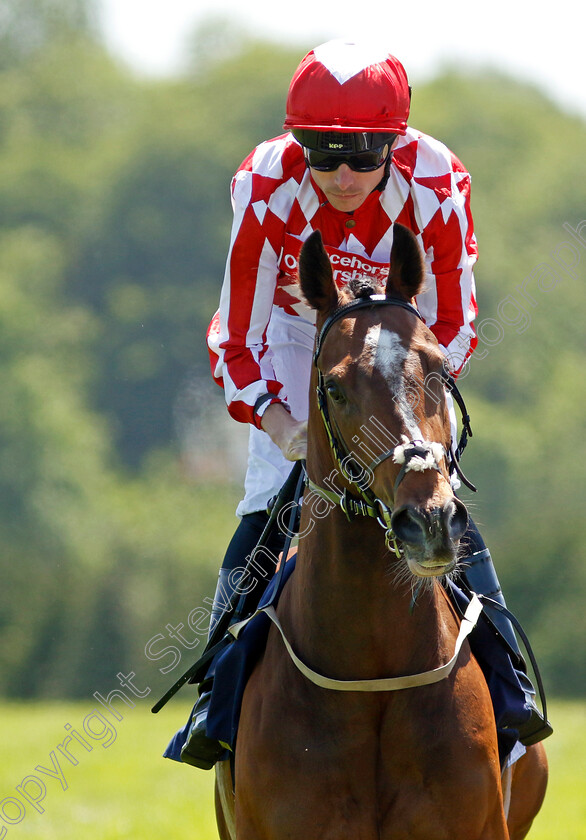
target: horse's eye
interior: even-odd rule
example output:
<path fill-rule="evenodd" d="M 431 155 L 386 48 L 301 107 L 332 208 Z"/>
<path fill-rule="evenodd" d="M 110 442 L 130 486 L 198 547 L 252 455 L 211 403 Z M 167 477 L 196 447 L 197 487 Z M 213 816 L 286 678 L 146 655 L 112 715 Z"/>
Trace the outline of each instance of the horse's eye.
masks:
<path fill-rule="evenodd" d="M 340 404 L 345 402 L 345 397 L 343 392 L 341 388 L 338 383 L 334 380 L 328 380 L 325 385 L 327 393 L 331 400 L 336 403 Z"/>

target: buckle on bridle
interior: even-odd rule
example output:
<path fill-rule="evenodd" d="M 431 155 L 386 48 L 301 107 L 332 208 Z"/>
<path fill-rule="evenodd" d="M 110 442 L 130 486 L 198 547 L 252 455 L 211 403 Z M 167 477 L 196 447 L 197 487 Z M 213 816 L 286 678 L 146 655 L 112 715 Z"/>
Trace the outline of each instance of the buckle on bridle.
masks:
<path fill-rule="evenodd" d="M 391 524 L 392 515 L 392 511 L 380 498 L 376 498 L 375 503 L 378 508 L 377 520 L 378 524 L 385 529 L 385 543 L 388 550 L 394 552 L 397 558 L 400 558 L 401 552 Z"/>
<path fill-rule="evenodd" d="M 344 488 L 338 504 L 350 523 L 357 515 L 368 516 L 372 515 L 372 506 L 365 500 L 358 498 L 350 493 L 349 488 Z"/>
<path fill-rule="evenodd" d="M 399 546 L 397 540 L 396 536 L 391 528 L 385 532 L 385 544 L 388 550 L 393 552 L 397 558 L 401 558 L 401 551 Z"/>

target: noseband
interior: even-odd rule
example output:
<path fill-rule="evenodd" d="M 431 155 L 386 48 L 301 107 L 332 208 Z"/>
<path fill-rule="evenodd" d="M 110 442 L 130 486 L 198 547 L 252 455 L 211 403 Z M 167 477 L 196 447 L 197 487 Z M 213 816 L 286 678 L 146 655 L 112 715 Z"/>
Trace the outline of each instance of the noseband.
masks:
<path fill-rule="evenodd" d="M 336 309 L 325 321 L 317 337 L 313 358 L 313 362 L 317 369 L 317 403 L 331 449 L 338 466 L 344 477 L 358 493 L 358 498 L 345 488 L 342 493 L 326 490 L 307 478 L 308 487 L 323 498 L 340 506 L 349 520 L 360 514 L 375 518 L 384 529 L 387 547 L 400 556 L 400 552 L 391 524 L 392 510 L 371 490 L 374 470 L 389 457 L 401 467 L 394 484 L 394 496 L 405 475 L 411 470 L 434 469 L 441 473 L 440 462 L 446 455 L 442 444 L 420 441 L 409 441 L 405 436 L 402 443 L 386 450 L 366 466 L 359 462 L 346 444 L 335 420 L 330 414 L 327 391 L 323 374 L 317 365 L 325 339 L 333 324 L 342 318 L 361 309 L 387 305 L 403 308 L 423 322 L 422 316 L 412 304 L 402 299 L 383 295 L 369 295 L 352 301 Z M 468 439 L 472 434 L 464 403 L 453 378 L 443 367 L 442 379 L 461 409 L 463 418 L 463 431 L 456 450 L 450 449 L 448 464 L 448 475 L 454 468 L 460 477 L 471 489 L 476 489 L 465 479 L 457 463 Z"/>

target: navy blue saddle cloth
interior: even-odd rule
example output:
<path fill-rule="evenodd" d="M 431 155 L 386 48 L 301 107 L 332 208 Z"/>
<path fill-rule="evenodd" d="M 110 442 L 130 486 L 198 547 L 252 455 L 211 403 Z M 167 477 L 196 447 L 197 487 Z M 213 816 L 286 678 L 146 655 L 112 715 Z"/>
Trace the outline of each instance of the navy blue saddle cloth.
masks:
<path fill-rule="evenodd" d="M 237 640 L 232 641 L 216 658 L 212 693 L 206 728 L 207 736 L 229 746 L 230 750 L 235 750 L 242 699 L 246 684 L 265 646 L 271 621 L 265 613 L 258 613 L 242 630 Z M 531 713 L 526 705 L 524 692 L 508 652 L 498 639 L 490 623 L 481 617 L 468 639 L 472 650 L 484 674 L 491 696 L 494 710 L 501 764 L 505 763 L 519 742 L 518 727 L 527 722 Z M 277 583 L 280 591 L 294 570 L 295 562 L 294 556 L 286 564 L 283 574 L 272 579 L 258 607 L 271 603 Z M 191 713 L 186 725 L 175 734 L 165 752 L 164 756 L 181 762 L 180 754 L 188 734 L 191 718 Z M 467 595 L 450 581 L 447 589 L 458 611 L 463 615 L 469 603 Z"/>

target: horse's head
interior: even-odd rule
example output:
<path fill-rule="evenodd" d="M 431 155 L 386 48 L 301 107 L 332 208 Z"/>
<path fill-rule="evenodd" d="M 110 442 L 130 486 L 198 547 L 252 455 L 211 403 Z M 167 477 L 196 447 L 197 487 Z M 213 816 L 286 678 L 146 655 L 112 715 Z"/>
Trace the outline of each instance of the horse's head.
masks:
<path fill-rule="evenodd" d="M 314 380 L 319 398 L 311 402 L 308 471 L 318 473 L 318 482 L 328 475 L 331 484 L 333 458 L 341 485 L 359 496 L 398 539 L 411 572 L 424 578 L 448 573 L 454 566 L 459 542 L 469 522 L 465 506 L 452 494 L 446 454 L 450 449 L 450 427 L 443 380 L 443 356 L 437 342 L 410 302 L 423 287 L 424 271 L 422 255 L 415 236 L 405 227 L 395 224 L 389 277 L 385 290 L 376 289 L 365 279 L 338 291 L 319 232 L 312 233 L 302 248 L 299 264 L 300 285 L 307 302 L 318 312 Z"/>

